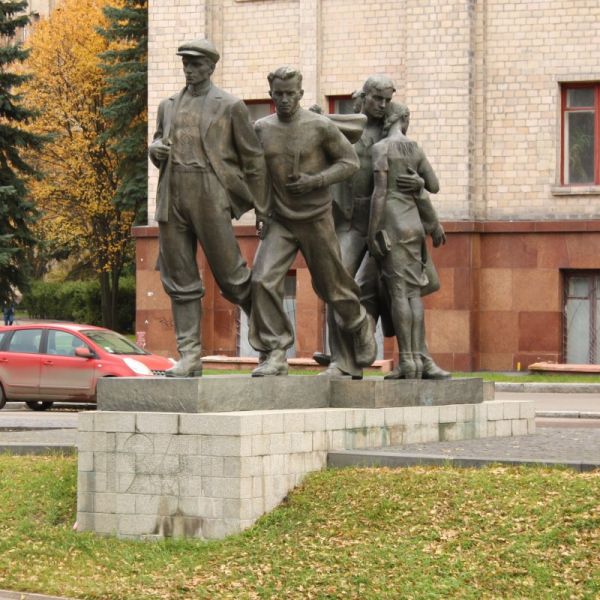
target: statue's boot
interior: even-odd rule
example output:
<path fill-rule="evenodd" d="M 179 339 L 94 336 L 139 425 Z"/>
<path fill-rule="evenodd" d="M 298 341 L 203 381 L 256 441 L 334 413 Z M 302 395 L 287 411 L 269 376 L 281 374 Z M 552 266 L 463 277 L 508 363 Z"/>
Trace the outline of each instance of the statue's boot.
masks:
<path fill-rule="evenodd" d="M 259 364 L 257 368 L 252 371 L 252 377 L 264 377 L 286 375 L 288 374 L 288 367 L 286 357 L 286 351 L 283 349 L 276 349 L 269 352 L 266 360 Z"/>
<path fill-rule="evenodd" d="M 447 379 L 451 378 L 451 373 L 440 368 L 433 360 L 428 354 L 421 353 L 421 359 L 423 364 L 422 379 L 432 379 L 434 380 Z"/>
<path fill-rule="evenodd" d="M 312 356 L 313 359 L 318 365 L 327 367 L 330 365 L 331 361 L 331 356 L 328 354 L 320 352 L 315 352 Z"/>
<path fill-rule="evenodd" d="M 417 367 L 412 353 L 400 353 L 399 358 L 400 358 L 398 366 L 385 376 L 383 378 L 387 380 L 402 379 L 413 379 L 417 378 Z"/>
<path fill-rule="evenodd" d="M 412 355 L 415 365 L 415 379 L 422 379 L 424 366 L 422 356 L 420 353 L 413 353 Z"/>
<path fill-rule="evenodd" d="M 200 340 L 200 329 L 202 310 L 200 299 L 184 302 L 172 300 L 172 313 L 174 318 L 177 348 L 181 357 L 179 361 L 170 369 L 165 372 L 166 377 L 202 377 L 201 345 Z"/>
<path fill-rule="evenodd" d="M 331 363 L 326 370 L 319 373 L 318 376 L 328 377 L 332 379 L 353 379 L 353 376 L 339 368 L 335 363 Z"/>
<path fill-rule="evenodd" d="M 358 329 L 352 332 L 353 338 L 353 343 L 356 365 L 363 368 L 369 367 L 375 361 L 377 354 L 377 346 L 375 338 L 375 330 L 372 318 L 367 315 L 363 320 Z"/>

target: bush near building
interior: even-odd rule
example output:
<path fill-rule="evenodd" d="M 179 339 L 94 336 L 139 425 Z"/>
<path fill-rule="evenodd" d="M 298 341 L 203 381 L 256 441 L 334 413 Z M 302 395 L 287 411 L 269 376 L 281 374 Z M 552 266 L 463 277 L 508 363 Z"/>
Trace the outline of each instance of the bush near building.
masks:
<path fill-rule="evenodd" d="M 38 281 L 33 283 L 29 292 L 25 295 L 21 304 L 21 308 L 25 309 L 31 318 L 59 320 L 65 320 L 94 325 L 102 325 L 101 295 L 99 281 L 88 281 L 52 282 Z M 121 332 L 130 333 L 134 332 L 135 312 L 135 277 L 125 277 L 120 279 L 117 307 L 116 329 Z"/>

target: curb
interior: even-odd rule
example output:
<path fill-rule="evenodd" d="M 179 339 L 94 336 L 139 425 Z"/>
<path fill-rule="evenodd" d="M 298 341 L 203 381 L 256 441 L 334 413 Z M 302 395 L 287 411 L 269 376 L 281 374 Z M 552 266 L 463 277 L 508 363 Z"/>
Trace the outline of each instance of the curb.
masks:
<path fill-rule="evenodd" d="M 400 468 L 422 465 L 451 466 L 465 468 L 479 468 L 491 465 L 526 466 L 565 467 L 579 472 L 590 471 L 600 468 L 600 461 L 595 463 L 574 461 L 558 461 L 539 459 L 517 459 L 466 457 L 456 457 L 449 455 L 440 455 L 406 454 L 362 451 L 336 451 L 328 453 L 327 462 L 328 468 L 360 467 L 377 467 Z"/>
<path fill-rule="evenodd" d="M 40 594 L 24 592 L 16 592 L 4 590 L 0 590 L 0 600 L 75 600 L 62 597 L 50 596 Z"/>
<path fill-rule="evenodd" d="M 8 444 L 0 444 L 0 453 L 7 453 L 15 455 L 42 455 L 55 454 L 72 455 L 77 453 L 77 448 L 75 445 L 53 444 L 27 443 L 10 443 Z M 4 599 L 0 594 L 0 600 Z M 21 600 L 20 596 L 17 600 Z"/>
<path fill-rule="evenodd" d="M 600 383 L 521 383 L 495 382 L 495 391 L 500 392 L 523 393 L 527 392 L 532 393 L 600 393 Z"/>
<path fill-rule="evenodd" d="M 600 419 L 600 412 L 574 411 L 536 411 L 535 416 L 537 418 L 563 418 L 586 419 Z"/>

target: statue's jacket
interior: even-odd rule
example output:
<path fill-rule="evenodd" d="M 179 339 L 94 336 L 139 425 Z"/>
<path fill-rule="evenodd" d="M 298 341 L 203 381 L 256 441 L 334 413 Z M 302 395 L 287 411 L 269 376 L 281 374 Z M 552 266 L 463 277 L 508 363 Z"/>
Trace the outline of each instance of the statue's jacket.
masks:
<path fill-rule="evenodd" d="M 222 90 L 212 84 L 206 95 L 201 128 L 201 135 L 210 165 L 219 181 L 228 193 L 232 216 L 239 219 L 243 213 L 255 207 L 259 214 L 264 210 L 263 205 L 266 201 L 266 169 L 263 151 L 251 123 L 248 111 L 243 101 Z M 156 130 L 152 142 L 161 142 L 169 144 L 171 129 L 181 99 L 186 90 L 185 89 L 161 102 L 158 109 Z M 164 161 L 157 161 L 150 155 L 153 164 L 159 168 L 159 177 L 155 218 L 159 222 L 168 222 L 171 167 L 171 159 Z"/>

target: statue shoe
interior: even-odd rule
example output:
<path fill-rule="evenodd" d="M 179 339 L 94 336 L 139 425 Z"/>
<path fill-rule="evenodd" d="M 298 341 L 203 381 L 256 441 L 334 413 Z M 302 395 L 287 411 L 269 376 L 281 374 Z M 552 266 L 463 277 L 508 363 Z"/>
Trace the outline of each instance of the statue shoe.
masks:
<path fill-rule="evenodd" d="M 400 353 L 400 359 L 399 363 L 391 372 L 384 376 L 384 379 L 388 380 L 401 379 L 413 379 L 417 378 L 417 368 L 412 354 L 408 353 Z"/>
<path fill-rule="evenodd" d="M 422 354 L 423 368 L 422 379 L 431 379 L 436 380 L 447 379 L 451 378 L 451 373 L 440 368 L 433 360 L 429 355 Z"/>
<path fill-rule="evenodd" d="M 418 379 L 422 379 L 423 373 L 424 364 L 422 359 L 422 355 L 418 353 L 413 353 L 412 356 L 413 359 L 415 364 L 415 378 Z"/>
<path fill-rule="evenodd" d="M 374 326 L 371 318 L 367 315 L 360 326 L 353 334 L 353 342 L 356 365 L 363 368 L 368 367 L 375 361 L 377 353 L 377 346 L 374 335 Z"/>
<path fill-rule="evenodd" d="M 200 356 L 197 354 L 191 354 L 189 355 L 185 355 L 170 369 L 166 370 L 165 375 L 167 377 L 202 377 L 202 362 Z"/>
<path fill-rule="evenodd" d="M 393 380 L 405 378 L 403 377 L 399 366 L 396 366 L 393 370 L 384 375 L 384 379 L 387 380 Z"/>
<path fill-rule="evenodd" d="M 316 353 L 313 353 L 312 357 L 315 362 L 321 366 L 325 366 L 326 367 L 330 365 L 331 361 L 331 356 L 327 354 L 319 352 L 314 352 Z"/>
<path fill-rule="evenodd" d="M 285 349 L 276 349 L 271 351 L 265 361 L 260 364 L 257 368 L 252 371 L 252 377 L 264 377 L 286 375 L 288 374 L 288 368 Z"/>
<path fill-rule="evenodd" d="M 317 375 L 319 376 L 328 377 L 332 379 L 353 379 L 352 375 L 344 371 L 338 367 L 334 364 L 330 364 L 328 368 Z"/>

